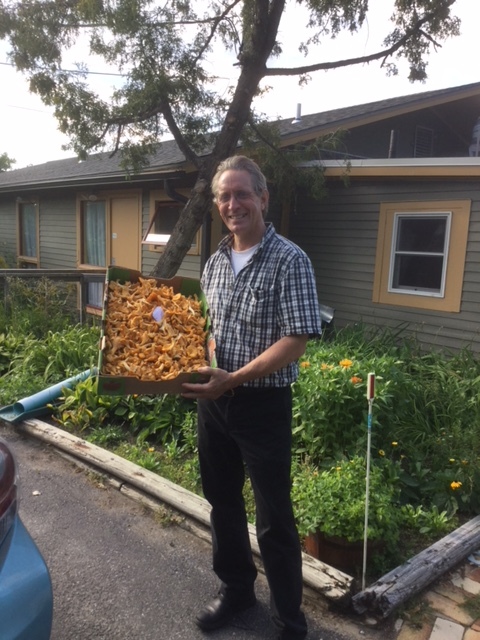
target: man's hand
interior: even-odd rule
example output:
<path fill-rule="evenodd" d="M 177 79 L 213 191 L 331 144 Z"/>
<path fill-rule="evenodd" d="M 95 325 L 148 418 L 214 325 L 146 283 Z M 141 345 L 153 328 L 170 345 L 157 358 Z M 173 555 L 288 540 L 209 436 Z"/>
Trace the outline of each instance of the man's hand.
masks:
<path fill-rule="evenodd" d="M 208 399 L 215 400 L 226 392 L 233 388 L 230 373 L 222 369 L 207 367 L 198 368 L 198 373 L 209 378 L 208 382 L 202 383 L 186 383 L 182 384 L 183 391 L 181 395 L 186 398 L 193 399 Z"/>

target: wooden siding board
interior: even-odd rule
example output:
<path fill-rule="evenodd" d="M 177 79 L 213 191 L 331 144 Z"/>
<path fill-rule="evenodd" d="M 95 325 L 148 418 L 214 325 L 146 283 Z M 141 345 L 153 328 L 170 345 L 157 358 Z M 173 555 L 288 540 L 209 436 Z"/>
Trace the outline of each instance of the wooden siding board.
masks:
<path fill-rule="evenodd" d="M 4 258 L 9 266 L 12 267 L 16 267 L 16 252 L 17 248 L 16 239 L 16 217 L 15 204 L 11 201 L 0 202 L 0 256 Z"/>
<path fill-rule="evenodd" d="M 40 204 L 40 266 L 44 268 L 60 269 L 65 268 L 77 268 L 77 258 L 76 197 L 72 196 L 53 198 L 42 197 Z"/>

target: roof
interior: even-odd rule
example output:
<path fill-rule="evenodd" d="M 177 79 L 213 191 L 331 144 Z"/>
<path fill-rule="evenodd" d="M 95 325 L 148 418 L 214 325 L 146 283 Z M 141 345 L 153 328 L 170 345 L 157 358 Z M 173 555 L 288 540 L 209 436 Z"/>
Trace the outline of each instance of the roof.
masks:
<path fill-rule="evenodd" d="M 450 88 L 407 95 L 319 113 L 301 116 L 299 123 L 294 119 L 287 119 L 279 121 L 283 141 L 288 143 L 290 138 L 298 138 L 307 139 L 343 127 L 350 128 L 359 126 L 391 117 L 400 113 L 403 114 L 474 96 L 480 96 L 480 82 Z"/>
<path fill-rule="evenodd" d="M 444 89 L 418 93 L 302 116 L 298 119 L 290 118 L 277 121 L 283 144 L 291 144 L 303 140 L 311 139 L 340 128 L 351 128 L 378 121 L 394 116 L 474 96 L 480 96 L 480 82 Z M 64 159 L 7 171 L 0 173 L 0 192 L 9 192 L 19 188 L 33 188 L 38 189 L 64 186 L 99 185 L 125 182 L 127 178 L 126 171 L 120 166 L 121 154 L 100 153 L 93 154 L 83 161 L 73 158 Z M 158 180 L 159 176 L 170 177 L 184 171 L 186 167 L 186 160 L 173 139 L 159 143 L 157 152 L 151 157 L 149 165 L 138 174 L 132 177 L 133 181 Z"/>

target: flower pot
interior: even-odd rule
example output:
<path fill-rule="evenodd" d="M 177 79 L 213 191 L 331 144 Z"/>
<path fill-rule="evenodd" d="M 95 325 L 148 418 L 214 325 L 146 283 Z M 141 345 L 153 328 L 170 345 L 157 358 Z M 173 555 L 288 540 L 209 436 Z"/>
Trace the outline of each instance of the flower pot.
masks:
<path fill-rule="evenodd" d="M 332 536 L 326 536 L 320 532 L 317 532 L 307 535 L 304 542 L 306 552 L 325 563 L 349 574 L 354 574 L 361 570 L 363 565 L 363 554 L 364 544 L 363 540 L 351 542 L 340 537 Z M 367 541 L 367 563 L 370 552 L 378 551 L 383 545 L 382 541 L 373 540 L 375 541 Z"/>

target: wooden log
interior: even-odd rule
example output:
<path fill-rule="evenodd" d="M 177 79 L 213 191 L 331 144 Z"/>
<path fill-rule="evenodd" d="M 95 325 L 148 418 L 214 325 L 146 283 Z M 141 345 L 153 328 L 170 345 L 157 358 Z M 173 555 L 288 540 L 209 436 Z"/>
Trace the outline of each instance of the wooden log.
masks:
<path fill-rule="evenodd" d="M 386 618 L 400 605 L 405 601 L 421 591 L 429 584 L 460 562 L 472 552 L 480 547 L 480 516 L 477 516 L 387 574 L 364 590 L 352 597 L 352 604 L 355 612 L 361 614 L 367 613 Z"/>
<path fill-rule="evenodd" d="M 205 526 L 210 528 L 210 506 L 206 500 L 158 475 L 97 446 L 56 427 L 35 419 L 30 419 L 14 425 L 18 430 L 49 444 L 81 460 L 90 466 L 104 471 L 121 480 L 128 485 L 184 514 Z M 354 586 L 354 578 L 306 554 L 303 554 L 303 577 L 306 585 L 338 605 L 350 604 Z M 254 526 L 249 525 L 249 533 L 253 552 L 257 557 L 261 556 Z"/>

